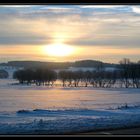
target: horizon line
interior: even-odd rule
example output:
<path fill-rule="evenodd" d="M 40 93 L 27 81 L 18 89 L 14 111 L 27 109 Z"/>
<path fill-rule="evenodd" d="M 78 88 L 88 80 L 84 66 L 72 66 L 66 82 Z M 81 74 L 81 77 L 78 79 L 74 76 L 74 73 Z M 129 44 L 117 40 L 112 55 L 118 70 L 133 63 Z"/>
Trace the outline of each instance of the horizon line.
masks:
<path fill-rule="evenodd" d="M 6 63 L 4 64 L 11 62 L 36 62 L 49 63 L 73 63 L 79 61 L 96 61 L 109 64 L 119 64 L 119 61 L 118 62 L 118 63 L 115 63 L 114 61 L 114 63 L 102 61 L 103 60 L 91 59 L 79 59 L 81 60 L 67 61 L 44 61 L 30 60 L 13 60 L 5 62 L 0 62 L 0 64 Z M 140 61 L 139 59 L 138 61 L 134 61 L 134 63 Z M 131 59 L 130 58 L 126 58 L 129 59 L 131 62 Z M 125 59 L 123 58 L 121 59 L 120 60 L 121 60 Z"/>

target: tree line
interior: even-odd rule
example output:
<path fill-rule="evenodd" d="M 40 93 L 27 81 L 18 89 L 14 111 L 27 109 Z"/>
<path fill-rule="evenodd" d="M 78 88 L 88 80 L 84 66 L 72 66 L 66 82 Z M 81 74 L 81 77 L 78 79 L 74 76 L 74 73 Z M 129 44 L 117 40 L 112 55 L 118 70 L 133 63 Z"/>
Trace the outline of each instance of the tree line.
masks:
<path fill-rule="evenodd" d="M 83 71 L 81 70 L 77 71 L 73 71 L 63 70 L 59 72 L 58 73 L 53 70 L 47 69 L 31 69 L 19 70 L 14 73 L 13 77 L 18 80 L 22 85 L 24 83 L 29 84 L 35 84 L 39 86 L 41 85 L 52 86 L 53 86 L 56 80 L 60 80 L 62 84 L 63 87 L 77 87 L 82 86 L 86 87 L 91 86 L 98 88 L 104 88 L 119 87 L 123 87 L 127 88 L 131 87 L 136 88 L 140 88 L 140 61 L 136 63 L 132 63 L 130 60 L 125 58 L 126 59 L 121 60 L 120 63 L 114 70 L 110 71 L 105 70 L 105 68 L 102 64 L 102 63 L 96 67 L 96 69 L 92 71 Z"/>
<path fill-rule="evenodd" d="M 57 73 L 55 71 L 47 69 L 35 69 L 37 70 L 30 69 L 26 69 L 24 70 L 19 70 L 15 72 L 14 71 L 13 78 L 14 78 L 18 80 L 20 82 L 18 83 L 24 84 L 24 83 L 29 85 L 30 84 L 35 84 L 39 86 L 42 85 L 53 85 L 54 83 L 57 79 Z"/>
<path fill-rule="evenodd" d="M 0 79 L 8 78 L 9 76 L 8 72 L 4 70 L 0 69 Z"/>

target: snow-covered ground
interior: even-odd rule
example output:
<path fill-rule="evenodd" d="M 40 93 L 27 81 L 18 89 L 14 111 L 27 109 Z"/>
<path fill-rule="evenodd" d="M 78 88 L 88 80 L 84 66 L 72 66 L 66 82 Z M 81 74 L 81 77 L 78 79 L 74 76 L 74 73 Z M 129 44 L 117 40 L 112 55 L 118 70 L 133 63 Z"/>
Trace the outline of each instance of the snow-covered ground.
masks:
<path fill-rule="evenodd" d="M 66 69 L 60 69 L 54 70 L 57 72 L 64 70 L 69 71 L 94 71 L 97 69 L 94 67 L 70 67 Z M 113 71 L 118 68 L 114 67 L 105 67 L 105 69 L 103 70 L 108 71 Z"/>
<path fill-rule="evenodd" d="M 140 126 L 140 89 L 121 89 L 117 88 L 105 89 L 101 89 L 89 87 L 87 88 L 83 87 L 75 88 L 49 87 L 51 88 L 41 86 L 39 87 L 32 85 L 33 86 L 21 85 L 11 85 L 11 83 L 15 83 L 16 81 L 9 79 L 0 80 L 0 134 L 65 134 L 84 131 L 88 131 L 100 129 L 115 128 L 119 127 L 136 126 Z"/>

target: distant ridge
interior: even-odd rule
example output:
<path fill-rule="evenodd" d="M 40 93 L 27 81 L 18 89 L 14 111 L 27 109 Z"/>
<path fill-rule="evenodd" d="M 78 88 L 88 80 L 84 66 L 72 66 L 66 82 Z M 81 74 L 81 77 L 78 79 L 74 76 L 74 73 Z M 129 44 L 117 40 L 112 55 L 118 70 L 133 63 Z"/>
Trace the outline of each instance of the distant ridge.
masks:
<path fill-rule="evenodd" d="M 49 62 L 33 61 L 10 61 L 7 63 L 1 63 L 0 66 L 10 66 L 17 67 L 32 68 L 45 67 L 55 69 L 61 69 L 71 67 L 97 67 L 97 66 L 102 64 L 103 65 L 106 67 L 112 67 L 116 65 L 117 64 L 105 63 L 101 61 L 93 60 L 79 60 L 81 61 L 69 62 Z"/>

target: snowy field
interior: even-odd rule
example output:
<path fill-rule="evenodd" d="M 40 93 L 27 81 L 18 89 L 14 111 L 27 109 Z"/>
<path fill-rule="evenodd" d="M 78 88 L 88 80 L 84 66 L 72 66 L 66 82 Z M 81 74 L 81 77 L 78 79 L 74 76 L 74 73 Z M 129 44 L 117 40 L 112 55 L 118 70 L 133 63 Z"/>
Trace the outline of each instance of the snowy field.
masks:
<path fill-rule="evenodd" d="M 120 89 L 116 88 L 106 89 L 101 89 L 89 87 L 87 88 L 81 87 L 77 88 L 73 88 L 51 87 L 50 88 L 41 86 L 39 87 L 32 85 L 33 86 L 21 85 L 11 85 L 11 83 L 18 82 L 11 79 L 4 79 L 0 81 L 0 134 L 68 134 L 72 133 L 102 129 L 137 126 L 140 126 L 140 89 Z"/>
<path fill-rule="evenodd" d="M 94 71 L 97 69 L 94 67 L 70 67 L 66 69 L 58 69 L 54 71 L 59 72 L 63 70 L 68 71 Z M 118 68 L 112 67 L 105 67 L 105 69 L 103 70 L 108 71 L 113 71 Z"/>

